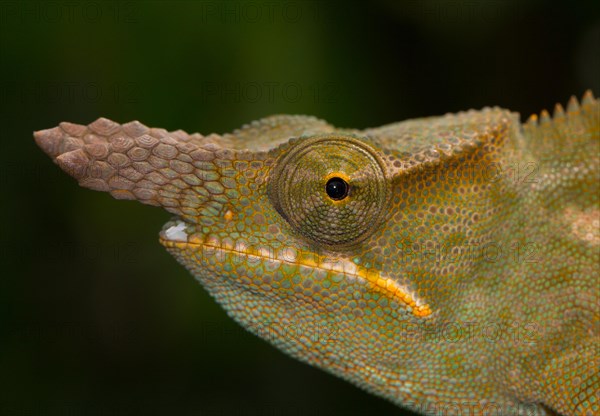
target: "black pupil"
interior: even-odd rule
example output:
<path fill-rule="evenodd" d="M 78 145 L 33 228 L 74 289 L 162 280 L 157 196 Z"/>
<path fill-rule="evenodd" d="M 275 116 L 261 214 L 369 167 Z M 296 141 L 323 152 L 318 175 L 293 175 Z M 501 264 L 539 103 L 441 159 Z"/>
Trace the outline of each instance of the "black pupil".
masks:
<path fill-rule="evenodd" d="M 334 200 L 340 200 L 346 197 L 348 193 L 349 187 L 348 183 L 342 179 L 338 177 L 330 178 L 326 184 L 326 191 L 328 196 Z"/>

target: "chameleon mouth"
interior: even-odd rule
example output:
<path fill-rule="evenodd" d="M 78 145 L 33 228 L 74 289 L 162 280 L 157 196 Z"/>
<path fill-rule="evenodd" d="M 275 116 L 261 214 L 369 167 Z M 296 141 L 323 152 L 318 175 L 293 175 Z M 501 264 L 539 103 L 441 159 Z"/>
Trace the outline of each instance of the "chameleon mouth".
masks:
<path fill-rule="evenodd" d="M 162 245 L 169 248 L 174 248 L 185 249 L 190 248 L 205 251 L 202 253 L 208 255 L 218 253 L 235 253 L 241 255 L 251 256 L 273 261 L 282 260 L 274 257 L 271 250 L 263 248 L 257 249 L 241 241 L 234 242 L 230 239 L 222 239 L 212 234 L 204 235 L 198 232 L 196 226 L 177 216 L 165 224 L 159 234 L 159 240 Z"/>
<path fill-rule="evenodd" d="M 337 278 L 352 281 L 359 281 L 368 286 L 370 290 L 378 292 L 399 303 L 410 310 L 414 316 L 422 318 L 431 315 L 432 311 L 429 305 L 407 288 L 399 284 L 392 278 L 385 276 L 378 270 L 368 269 L 356 264 L 349 259 L 325 257 L 310 251 L 288 246 L 279 248 L 253 246 L 241 241 L 234 242 L 230 239 L 221 239 L 212 235 L 203 236 L 197 232 L 194 225 L 177 217 L 165 224 L 160 233 L 160 243 L 167 248 L 182 250 L 191 250 L 201 254 L 201 257 L 214 257 L 217 261 L 222 263 L 235 261 L 239 262 L 242 256 L 248 263 L 267 262 L 285 264 L 292 267 L 291 273 L 301 275 L 303 274 L 302 268 L 320 269 L 332 277 L 333 282 Z"/>

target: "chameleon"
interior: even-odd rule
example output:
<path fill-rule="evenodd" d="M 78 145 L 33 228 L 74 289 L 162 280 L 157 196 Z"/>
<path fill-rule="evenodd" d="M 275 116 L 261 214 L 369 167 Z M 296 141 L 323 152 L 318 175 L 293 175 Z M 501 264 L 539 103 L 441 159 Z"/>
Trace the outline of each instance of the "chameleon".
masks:
<path fill-rule="evenodd" d="M 83 187 L 159 207 L 174 215 L 160 231 L 159 242 L 184 266 L 237 323 L 291 356 L 340 377 L 403 408 L 425 415 L 600 415 L 600 138 L 600 102 L 588 90 L 580 101 L 572 96 L 565 109 L 557 103 L 552 116 L 545 110 L 521 123 L 519 114 L 498 107 L 413 119 L 368 129 L 337 128 L 315 116 L 277 115 L 254 121 L 230 133 L 205 135 L 147 127 L 136 120 L 122 125 L 101 117 L 87 126 L 67 122 L 34 133 L 35 142 L 61 168 Z"/>

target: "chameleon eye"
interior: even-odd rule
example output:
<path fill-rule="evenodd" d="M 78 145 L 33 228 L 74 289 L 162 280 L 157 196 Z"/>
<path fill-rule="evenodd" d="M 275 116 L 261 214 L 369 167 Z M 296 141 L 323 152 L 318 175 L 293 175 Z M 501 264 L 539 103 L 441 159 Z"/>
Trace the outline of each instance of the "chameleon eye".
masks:
<path fill-rule="evenodd" d="M 333 200 L 341 200 L 345 198 L 348 194 L 349 188 L 349 184 L 343 179 L 339 177 L 333 177 L 327 181 L 326 186 L 326 192 L 329 197 Z"/>
<path fill-rule="evenodd" d="M 296 231 L 315 243 L 336 247 L 355 244 L 369 237 L 377 228 L 387 211 L 389 195 L 389 182 L 386 178 L 384 165 L 372 148 L 355 137 L 331 134 L 298 140 L 289 150 L 277 160 L 269 179 L 269 196 L 275 208 Z"/>

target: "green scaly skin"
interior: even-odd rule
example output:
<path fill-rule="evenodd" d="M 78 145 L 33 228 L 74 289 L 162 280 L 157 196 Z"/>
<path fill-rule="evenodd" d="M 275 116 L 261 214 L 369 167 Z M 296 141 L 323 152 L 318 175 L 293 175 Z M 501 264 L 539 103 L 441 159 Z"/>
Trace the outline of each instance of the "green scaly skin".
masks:
<path fill-rule="evenodd" d="M 599 285 L 600 103 L 588 91 L 580 104 L 572 97 L 565 111 L 558 105 L 551 119 L 546 111 L 521 126 L 518 115 L 498 107 L 406 121 L 367 130 L 338 129 L 316 118 L 303 116 L 273 116 L 251 123 L 229 134 L 207 136 L 149 128 L 137 122 L 121 125 L 102 118 L 87 126 L 69 123 L 34 133 L 37 144 L 83 187 L 108 192 L 118 199 L 132 199 L 162 207 L 177 216 L 162 229 L 160 241 L 238 323 L 290 355 L 332 373 L 384 398 L 424 414 L 596 415 L 600 414 L 600 305 Z M 346 182 L 347 190 L 333 199 L 325 186 L 332 177 Z"/>

